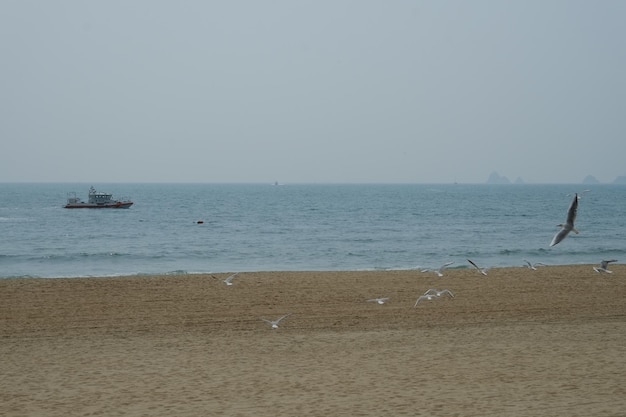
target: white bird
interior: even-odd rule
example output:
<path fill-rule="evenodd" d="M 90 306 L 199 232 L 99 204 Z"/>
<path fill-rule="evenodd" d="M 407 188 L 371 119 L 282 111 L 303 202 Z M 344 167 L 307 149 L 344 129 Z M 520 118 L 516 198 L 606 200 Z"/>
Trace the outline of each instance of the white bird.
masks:
<path fill-rule="evenodd" d="M 224 280 L 223 281 L 227 286 L 233 285 L 232 281 L 238 274 L 239 273 L 234 273 L 229 276 Z"/>
<path fill-rule="evenodd" d="M 280 322 L 282 320 L 287 317 L 291 315 L 293 313 L 289 313 L 282 316 L 275 320 L 270 320 L 262 318 L 260 319 L 270 324 L 272 329 L 277 329 Z"/>
<path fill-rule="evenodd" d="M 440 290 L 432 288 L 423 293 L 425 294 L 423 295 L 434 295 L 437 297 L 439 297 L 445 294 L 446 294 L 452 298 L 454 298 L 455 297 L 453 293 L 448 289 L 444 289 Z"/>
<path fill-rule="evenodd" d="M 561 241 L 572 231 L 577 234 L 579 233 L 574 226 L 574 222 L 576 218 L 577 213 L 578 201 L 578 194 L 575 194 L 573 199 L 569 207 L 567 215 L 566 223 L 557 225 L 562 228 L 553 238 L 550 244 L 550 248 L 551 247 L 557 244 Z"/>
<path fill-rule="evenodd" d="M 529 261 L 525 259 L 524 258 L 524 262 L 528 265 L 526 265 L 528 269 L 534 270 L 538 269 L 535 267 L 540 266 L 546 266 L 546 264 L 540 262 L 534 263 L 534 264 Z"/>
<path fill-rule="evenodd" d="M 467 259 L 469 263 L 475 267 L 480 273 L 486 276 L 489 268 L 481 268 L 471 260 L 469 259 Z"/>
<path fill-rule="evenodd" d="M 414 305 L 415 308 L 421 300 L 431 300 L 437 296 L 433 294 L 423 294 L 418 297 Z"/>
<path fill-rule="evenodd" d="M 613 271 L 608 270 L 608 264 L 612 262 L 617 262 L 617 260 L 613 259 L 611 260 L 602 260 L 599 267 L 593 267 L 594 271 L 601 273 L 612 273 Z"/>
<path fill-rule="evenodd" d="M 578 199 L 579 199 L 586 193 L 591 191 L 590 189 L 586 189 L 584 190 L 579 193 L 578 194 Z M 572 196 L 572 194 L 567 194 L 567 196 Z"/>
<path fill-rule="evenodd" d="M 380 297 L 378 298 L 368 299 L 367 302 L 375 302 L 378 304 L 384 304 L 388 299 L 389 301 L 389 297 Z"/>
<path fill-rule="evenodd" d="M 443 275 L 443 270 L 450 265 L 451 265 L 455 262 L 453 261 L 452 261 L 444 264 L 437 269 L 424 269 L 420 271 L 423 272 L 427 272 L 431 271 L 436 273 L 439 277 L 442 277 Z"/>

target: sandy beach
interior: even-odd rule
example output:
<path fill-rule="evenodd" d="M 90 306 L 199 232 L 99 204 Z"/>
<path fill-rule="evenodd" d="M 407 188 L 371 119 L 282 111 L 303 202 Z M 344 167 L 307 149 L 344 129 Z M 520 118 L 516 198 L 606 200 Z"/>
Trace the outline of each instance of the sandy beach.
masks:
<path fill-rule="evenodd" d="M 523 267 L 491 269 L 486 277 L 471 269 L 446 270 L 443 277 L 417 271 L 295 272 L 247 272 L 238 274 L 230 287 L 221 281 L 230 274 L 53 279 L 0 279 L 0 416 L 273 416 L 626 416 L 626 265 L 611 265 L 614 274 L 598 274 L 588 265 L 540 267 L 535 271 Z M 429 288 L 450 289 L 456 297 L 441 296 L 415 304 L 417 297 Z M 275 330 L 260 318 L 273 319 L 292 312 Z M 390 297 L 384 305 L 365 301 L 375 297 Z"/>

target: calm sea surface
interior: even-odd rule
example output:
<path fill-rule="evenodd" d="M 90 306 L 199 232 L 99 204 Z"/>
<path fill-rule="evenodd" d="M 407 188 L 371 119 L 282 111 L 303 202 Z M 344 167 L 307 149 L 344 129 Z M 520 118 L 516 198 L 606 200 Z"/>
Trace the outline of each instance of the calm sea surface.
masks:
<path fill-rule="evenodd" d="M 188 184 L 92 184 L 100 191 L 112 192 L 116 198 L 129 197 L 136 203 L 129 209 L 64 209 L 67 192 L 74 191 L 86 201 L 89 184 L 0 184 L 0 277 L 54 277 L 107 276 L 133 274 L 293 270 L 346 270 L 435 268 L 448 261 L 455 261 L 454 267 L 468 267 L 467 257 L 484 266 L 521 266 L 524 259 L 553 265 L 562 264 L 598 263 L 601 259 L 613 258 L 626 262 L 626 185 L 474 185 L 456 184 L 434 185 Z M 549 243 L 563 221 L 574 192 L 591 189 L 581 197 L 576 225 L 581 232 L 550 248 Z"/>

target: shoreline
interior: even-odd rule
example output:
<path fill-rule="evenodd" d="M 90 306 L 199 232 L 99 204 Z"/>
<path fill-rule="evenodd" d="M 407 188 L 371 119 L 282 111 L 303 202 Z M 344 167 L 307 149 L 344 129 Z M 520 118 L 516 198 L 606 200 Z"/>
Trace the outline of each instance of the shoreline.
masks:
<path fill-rule="evenodd" d="M 413 272 L 421 275 L 422 266 L 417 267 L 383 268 L 328 269 L 323 268 L 317 269 L 263 269 L 257 270 L 253 269 L 206 271 L 189 271 L 181 270 L 177 271 L 157 272 L 120 273 L 91 275 L 77 275 L 39 276 L 24 275 L 22 276 L 0 276 L 0 281 L 4 280 L 25 279 L 92 279 L 115 278 L 154 277 L 209 275 L 218 275 L 237 272 L 250 274 L 255 273 L 340 273 L 373 272 Z M 558 268 L 561 267 L 587 267 L 592 268 L 600 263 L 585 263 L 544 264 L 541 268 L 550 267 Z M 528 269 L 522 262 L 515 265 L 501 265 L 488 267 L 490 270 L 519 269 Z M 465 270 L 472 270 L 475 268 L 470 265 L 457 264 L 446 267 L 446 271 Z M 619 262 L 610 265 L 626 265 Z"/>
<path fill-rule="evenodd" d="M 222 282 L 230 273 L 159 275 L 92 278 L 30 278 L 0 279 L 0 373 L 0 414 L 7 416 L 169 415 L 408 415 L 421 414 L 478 416 L 615 415 L 626 409 L 626 302 L 626 265 L 611 264 L 612 274 L 598 274 L 588 265 L 538 267 L 536 272 L 524 267 L 494 268 L 485 276 L 470 268 L 445 270 L 443 277 L 413 270 L 240 272 L 229 287 Z M 415 303 L 417 297 L 429 288 L 450 289 L 455 295 Z M 273 320 L 291 312 L 274 330 L 263 319 Z M 390 297 L 382 306 L 366 300 L 378 297 Z"/>

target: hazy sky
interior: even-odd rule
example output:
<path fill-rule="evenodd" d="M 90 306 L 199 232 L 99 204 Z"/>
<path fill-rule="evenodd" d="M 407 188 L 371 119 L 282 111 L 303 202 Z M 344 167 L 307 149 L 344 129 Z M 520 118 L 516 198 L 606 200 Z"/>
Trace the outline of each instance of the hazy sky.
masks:
<path fill-rule="evenodd" d="M 531 0 L 509 1 L 366 1 L 362 0 L 172 1 L 136 0 L 112 1 L 50 1 L 4 0 L 0 2 L 0 94 L 0 181 L 121 182 L 409 182 L 413 183 L 484 182 L 493 170 L 513 180 L 519 176 L 529 182 L 580 182 L 588 173 L 607 183 L 626 170 L 626 1 L 557 1 Z"/>

